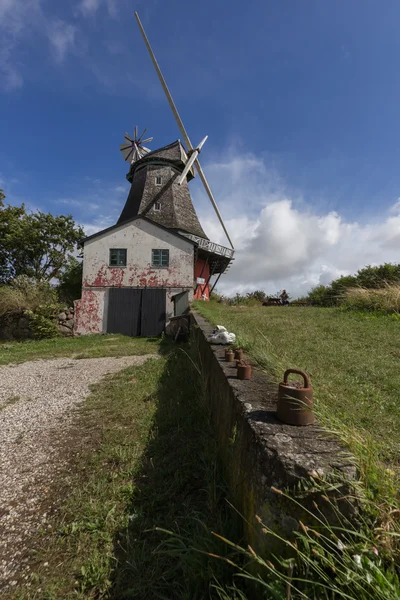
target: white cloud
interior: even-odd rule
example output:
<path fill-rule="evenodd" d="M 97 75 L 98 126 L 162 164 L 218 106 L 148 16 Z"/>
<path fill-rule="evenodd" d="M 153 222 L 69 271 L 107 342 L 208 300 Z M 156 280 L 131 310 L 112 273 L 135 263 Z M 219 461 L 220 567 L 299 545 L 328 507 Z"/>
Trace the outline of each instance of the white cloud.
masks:
<path fill-rule="evenodd" d="M 102 0 L 82 0 L 81 4 L 80 5 L 80 9 L 83 14 L 88 15 L 95 13 L 98 9 L 100 5 L 101 1 Z"/>
<path fill-rule="evenodd" d="M 50 18 L 43 10 L 44 0 L 0 0 L 0 89 L 9 91 L 21 87 L 23 83 L 23 69 L 27 54 L 26 49 L 23 53 L 19 52 L 20 48 L 30 43 L 36 46 L 41 37 L 44 41 L 48 40 L 53 51 L 51 55 L 59 64 L 63 61 L 68 53 L 74 48 L 77 29 L 72 25 L 60 19 Z M 20 55 L 24 57 L 22 61 Z"/>
<path fill-rule="evenodd" d="M 88 202 L 87 199 L 83 200 L 82 199 L 66 198 L 61 198 L 55 201 L 57 202 L 55 203 L 75 207 L 77 207 L 85 212 L 93 212 L 98 211 L 101 207 L 99 203 L 92 202 Z"/>
<path fill-rule="evenodd" d="M 94 234 L 115 224 L 116 220 L 112 217 L 108 215 L 99 215 L 95 221 L 91 223 L 85 223 L 81 224 L 84 231 L 86 237 Z"/>
<path fill-rule="evenodd" d="M 49 24 L 48 29 L 48 37 L 51 45 L 55 52 L 55 60 L 58 62 L 63 62 L 68 52 L 74 48 L 75 44 L 76 28 L 73 26 L 57 19 Z"/>
<path fill-rule="evenodd" d="M 13 54 L 21 38 L 37 18 L 40 13 L 40 0 L 0 0 L 0 87 L 6 90 L 12 90 L 22 86 L 23 81 L 18 60 L 15 60 Z"/>
<path fill-rule="evenodd" d="M 23 79 L 18 69 L 17 65 L 13 64 L 11 57 L 11 53 L 12 45 L 8 45 L 4 41 L 0 43 L 0 85 L 6 91 L 11 91 L 20 88 L 23 84 Z"/>
<path fill-rule="evenodd" d="M 117 0 L 82 0 L 79 6 L 78 10 L 85 16 L 89 17 L 95 15 L 102 5 L 105 5 L 109 16 L 116 18 L 118 13 L 117 4 Z"/>
<path fill-rule="evenodd" d="M 217 286 L 218 291 L 231 295 L 261 288 L 271 294 L 285 287 L 292 296 L 303 295 L 317 284 L 327 284 L 337 277 L 355 272 L 367 264 L 380 264 L 384 262 L 400 262 L 400 202 L 395 203 L 380 220 L 367 222 L 346 221 L 337 210 L 321 214 L 303 198 L 290 198 L 276 174 L 268 170 L 263 162 L 250 154 L 242 157 L 233 156 L 222 164 L 215 162 L 205 169 L 218 202 L 222 214 L 226 216 L 225 222 L 236 249 L 235 260 L 227 274 L 222 276 Z M 200 188 L 194 195 L 201 221 L 206 232 L 213 241 L 228 245 L 222 229 Z"/>

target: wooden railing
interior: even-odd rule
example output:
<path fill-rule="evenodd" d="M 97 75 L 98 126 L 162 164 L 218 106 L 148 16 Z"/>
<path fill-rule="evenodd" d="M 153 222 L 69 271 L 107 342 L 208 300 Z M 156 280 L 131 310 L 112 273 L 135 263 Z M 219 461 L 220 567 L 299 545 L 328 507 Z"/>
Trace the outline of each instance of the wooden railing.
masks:
<path fill-rule="evenodd" d="M 182 235 L 197 243 L 198 247 L 203 249 L 211 253 L 217 254 L 224 257 L 233 258 L 234 254 L 234 250 L 215 243 L 190 233 L 182 232 L 178 232 Z"/>

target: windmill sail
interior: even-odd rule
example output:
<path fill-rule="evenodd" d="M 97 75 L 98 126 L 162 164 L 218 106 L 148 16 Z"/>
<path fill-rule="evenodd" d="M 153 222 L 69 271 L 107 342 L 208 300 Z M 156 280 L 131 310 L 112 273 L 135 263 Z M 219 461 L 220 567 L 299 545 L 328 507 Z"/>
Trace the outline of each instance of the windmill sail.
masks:
<path fill-rule="evenodd" d="M 137 12 L 134 13 L 140 29 L 150 56 L 157 73 L 162 86 L 184 140 L 187 146 L 188 150 L 194 150 L 188 135 L 183 124 L 171 95 L 151 47 Z M 209 185 L 200 164 L 198 158 L 196 158 L 194 164 L 211 202 L 225 234 L 233 250 L 234 247 L 216 203 Z"/>
<path fill-rule="evenodd" d="M 146 131 L 146 128 L 138 139 L 138 129 L 137 125 L 134 129 L 134 136 L 132 139 L 126 132 L 124 138 L 124 143 L 120 145 L 120 150 L 125 161 L 131 162 L 131 164 L 142 158 L 151 151 L 142 144 L 146 143 L 151 142 L 153 138 L 151 137 L 144 140 L 141 139 Z"/>

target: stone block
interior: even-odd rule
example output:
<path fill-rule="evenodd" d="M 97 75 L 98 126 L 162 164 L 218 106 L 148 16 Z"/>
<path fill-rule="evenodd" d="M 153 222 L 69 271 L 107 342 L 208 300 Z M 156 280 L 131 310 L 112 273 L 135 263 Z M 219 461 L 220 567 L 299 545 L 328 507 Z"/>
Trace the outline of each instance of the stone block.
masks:
<path fill-rule="evenodd" d="M 71 336 L 72 334 L 72 329 L 63 324 L 59 324 L 58 327 L 59 332 L 64 336 Z"/>

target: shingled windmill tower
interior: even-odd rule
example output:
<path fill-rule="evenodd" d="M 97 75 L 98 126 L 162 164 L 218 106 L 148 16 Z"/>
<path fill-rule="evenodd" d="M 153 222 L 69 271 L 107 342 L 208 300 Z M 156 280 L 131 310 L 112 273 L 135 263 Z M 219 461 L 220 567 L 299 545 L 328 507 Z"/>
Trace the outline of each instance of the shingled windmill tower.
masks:
<path fill-rule="evenodd" d="M 178 182 L 188 158 L 182 145 L 179 140 L 171 144 L 146 154 L 140 160 L 132 162 L 127 178 L 131 185 L 130 192 L 118 222 L 123 222 L 140 214 L 172 230 L 189 233 L 204 239 L 208 239 L 199 221 L 193 205 L 189 190 L 188 183 L 194 177 L 193 172 L 189 171 L 184 181 L 180 185 Z"/>
<path fill-rule="evenodd" d="M 143 139 L 145 131 L 140 137 L 136 126 L 133 138 L 126 134 L 120 149 L 125 160 L 130 163 L 127 178 L 131 185 L 128 197 L 116 224 L 83 240 L 84 252 L 82 298 L 76 305 L 76 332 L 81 334 L 92 333 L 120 333 L 146 336 L 159 335 L 171 317 L 181 315 L 193 298 L 208 300 L 212 290 L 210 282 L 214 276 L 213 286 L 228 268 L 234 253 L 232 243 L 198 159 L 198 155 L 207 138 L 203 139 L 197 147 L 193 147 L 183 125 L 136 12 L 135 14 L 149 52 L 185 142 L 186 147 L 178 140 L 153 152 L 143 145 L 153 138 Z M 195 176 L 195 169 L 199 175 L 231 247 L 225 247 L 210 241 L 203 229 L 192 202 L 188 184 Z"/>

